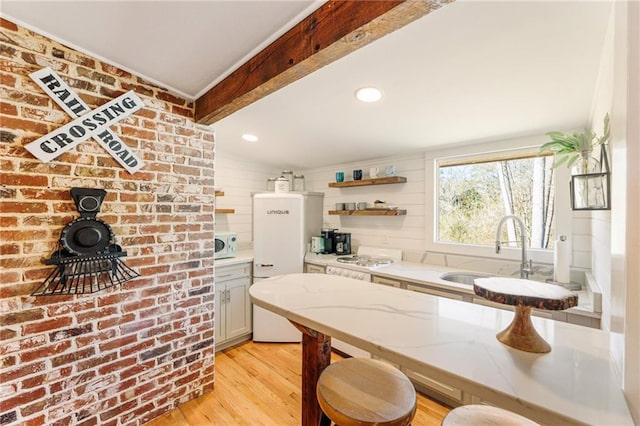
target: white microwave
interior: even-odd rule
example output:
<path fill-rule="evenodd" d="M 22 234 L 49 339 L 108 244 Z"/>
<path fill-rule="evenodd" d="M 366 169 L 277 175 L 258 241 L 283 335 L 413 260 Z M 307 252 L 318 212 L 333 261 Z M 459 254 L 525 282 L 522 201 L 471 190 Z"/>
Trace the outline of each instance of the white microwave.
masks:
<path fill-rule="evenodd" d="M 237 233 L 233 232 L 227 232 L 223 233 L 215 233 L 215 253 L 214 258 L 218 259 L 234 257 L 236 256 L 237 248 Z"/>

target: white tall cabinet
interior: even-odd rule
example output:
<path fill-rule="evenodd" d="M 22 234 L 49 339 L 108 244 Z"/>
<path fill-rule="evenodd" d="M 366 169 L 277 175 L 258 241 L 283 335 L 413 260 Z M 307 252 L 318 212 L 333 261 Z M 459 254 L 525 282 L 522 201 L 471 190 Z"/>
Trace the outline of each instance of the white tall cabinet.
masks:
<path fill-rule="evenodd" d="M 252 330 L 251 305 L 249 293 L 249 289 L 251 282 L 251 263 L 243 263 L 226 266 L 217 266 L 215 272 L 215 343 L 216 351 L 223 349 L 242 341 L 250 339 Z"/>

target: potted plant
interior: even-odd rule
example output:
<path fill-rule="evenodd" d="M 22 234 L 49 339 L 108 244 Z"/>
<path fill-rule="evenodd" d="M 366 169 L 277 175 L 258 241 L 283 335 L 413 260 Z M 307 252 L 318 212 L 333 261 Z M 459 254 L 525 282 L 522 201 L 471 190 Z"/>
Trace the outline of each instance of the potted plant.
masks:
<path fill-rule="evenodd" d="M 592 130 L 586 130 L 582 132 L 575 131 L 566 133 L 560 132 L 550 132 L 546 134 L 552 139 L 540 147 L 540 153 L 551 151 L 554 155 L 554 168 L 564 165 L 571 169 L 572 176 L 570 186 L 572 209 L 577 210 L 610 210 L 610 195 L 609 168 L 606 150 L 606 144 L 610 137 L 609 115 L 605 114 L 604 120 L 603 135 L 599 136 Z M 600 161 L 593 157 L 593 151 L 595 147 L 599 147 Z"/>
<path fill-rule="evenodd" d="M 597 146 L 604 144 L 609 140 L 609 115 L 605 114 L 604 121 L 603 135 L 599 137 L 593 130 L 585 130 L 581 132 L 576 131 L 568 132 L 549 132 L 545 134 L 551 138 L 551 141 L 544 144 L 540 147 L 540 153 L 549 151 L 553 152 L 555 158 L 553 168 L 558 167 L 564 164 L 569 168 L 577 166 L 576 174 L 586 173 L 594 170 L 590 170 L 589 163 L 595 161 L 592 156 L 593 149 Z M 579 158 L 581 161 L 576 164 Z"/>

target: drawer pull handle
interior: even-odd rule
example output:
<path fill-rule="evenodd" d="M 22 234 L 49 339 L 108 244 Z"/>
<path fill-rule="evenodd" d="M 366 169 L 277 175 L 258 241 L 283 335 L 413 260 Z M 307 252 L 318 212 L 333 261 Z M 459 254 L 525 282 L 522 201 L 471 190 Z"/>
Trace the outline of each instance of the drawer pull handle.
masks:
<path fill-rule="evenodd" d="M 259 267 L 272 267 L 275 265 L 271 264 L 258 264 Z"/>
<path fill-rule="evenodd" d="M 226 274 L 217 276 L 217 278 L 223 278 L 233 276 L 233 274 L 229 273 L 230 274 Z"/>

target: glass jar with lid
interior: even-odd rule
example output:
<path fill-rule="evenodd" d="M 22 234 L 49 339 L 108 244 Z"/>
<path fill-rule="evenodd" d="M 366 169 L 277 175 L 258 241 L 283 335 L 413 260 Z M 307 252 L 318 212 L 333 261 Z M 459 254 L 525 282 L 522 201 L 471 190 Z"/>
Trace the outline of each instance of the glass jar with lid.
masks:
<path fill-rule="evenodd" d="M 275 191 L 275 185 L 277 178 L 268 178 L 267 181 L 267 191 Z"/>
<path fill-rule="evenodd" d="M 281 177 L 283 177 L 287 179 L 289 183 L 289 189 L 292 190 L 293 188 L 293 171 L 289 170 L 283 170 L 281 174 Z"/>
<path fill-rule="evenodd" d="M 305 191 L 305 180 L 304 175 L 300 174 L 293 176 L 293 190 L 296 191 Z"/>

